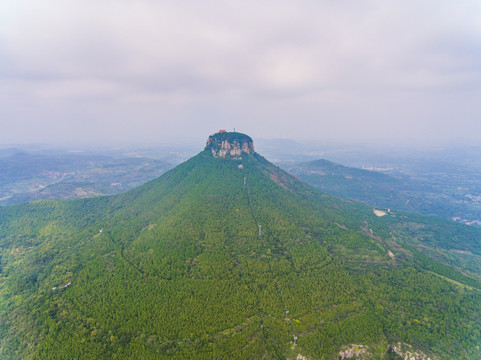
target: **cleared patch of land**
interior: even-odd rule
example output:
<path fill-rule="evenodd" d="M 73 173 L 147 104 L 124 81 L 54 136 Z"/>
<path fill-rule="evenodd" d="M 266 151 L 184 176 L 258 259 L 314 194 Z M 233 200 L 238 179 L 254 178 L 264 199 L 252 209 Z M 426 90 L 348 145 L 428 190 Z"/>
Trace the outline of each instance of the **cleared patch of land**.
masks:
<path fill-rule="evenodd" d="M 387 215 L 387 212 L 380 210 L 374 209 L 373 211 L 376 216 L 381 217 Z"/>

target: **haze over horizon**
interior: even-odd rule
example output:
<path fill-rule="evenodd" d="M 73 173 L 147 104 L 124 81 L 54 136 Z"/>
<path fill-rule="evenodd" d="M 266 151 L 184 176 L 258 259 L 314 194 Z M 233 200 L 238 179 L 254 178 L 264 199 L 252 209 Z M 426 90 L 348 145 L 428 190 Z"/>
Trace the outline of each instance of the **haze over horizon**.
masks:
<path fill-rule="evenodd" d="M 420 1 L 387 2 L 277 1 L 230 3 L 215 1 L 204 3 L 185 1 L 155 3 L 148 0 L 130 1 L 58 1 L 7 0 L 0 5 L 0 145 L 36 143 L 63 144 L 159 144 L 176 138 L 204 140 L 217 129 L 238 130 L 256 138 L 305 139 L 311 141 L 343 141 L 427 145 L 460 145 L 481 143 L 481 3 L 477 1 L 454 2 Z"/>

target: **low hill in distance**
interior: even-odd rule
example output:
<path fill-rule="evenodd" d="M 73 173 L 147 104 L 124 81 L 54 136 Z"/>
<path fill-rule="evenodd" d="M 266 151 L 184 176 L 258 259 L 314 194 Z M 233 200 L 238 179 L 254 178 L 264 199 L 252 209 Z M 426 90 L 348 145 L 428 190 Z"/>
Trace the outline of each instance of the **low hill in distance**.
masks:
<path fill-rule="evenodd" d="M 417 172 L 386 170 L 382 172 L 343 166 L 323 159 L 300 163 L 280 163 L 282 168 L 309 184 L 321 190 L 340 197 L 361 201 L 372 206 L 393 209 L 454 220 L 471 225 L 481 225 L 481 198 L 479 194 L 479 180 L 477 176 L 458 176 L 455 170 L 448 168 L 443 171 L 441 164 L 431 171 L 437 171 L 431 175 Z"/>
<path fill-rule="evenodd" d="M 394 211 L 378 216 L 369 207 L 357 202 L 335 198 L 307 185 L 270 163 L 255 151 L 243 134 L 232 133 L 225 143 L 218 132 L 200 153 L 154 180 L 121 195 L 69 201 L 47 200 L 0 208 L 0 358 L 5 359 L 257 359 L 404 359 L 475 359 L 481 357 L 481 230 L 452 222 Z"/>

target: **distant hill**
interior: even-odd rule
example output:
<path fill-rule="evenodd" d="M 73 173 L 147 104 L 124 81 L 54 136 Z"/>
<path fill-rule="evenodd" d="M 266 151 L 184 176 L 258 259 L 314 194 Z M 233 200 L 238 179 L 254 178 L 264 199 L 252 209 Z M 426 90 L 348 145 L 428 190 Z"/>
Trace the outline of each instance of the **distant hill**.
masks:
<path fill-rule="evenodd" d="M 216 142 L 221 135 L 214 134 L 215 152 L 210 147 L 156 179 L 121 195 L 69 201 L 46 200 L 0 208 L 0 359 L 11 359 L 393 359 L 480 359 L 481 327 L 481 230 L 452 222 L 394 211 L 375 214 L 371 207 L 349 200 L 341 200 L 307 185 L 270 163 L 248 146 L 249 152 L 243 151 L 241 137 L 233 136 L 226 142 Z"/>
<path fill-rule="evenodd" d="M 24 152 L 23 151 L 23 150 L 18 148 L 12 147 L 13 148 L 8 148 L 0 149 L 0 158 L 5 157 L 11 156 L 16 154 Z"/>
<path fill-rule="evenodd" d="M 443 176 L 438 180 L 434 179 L 416 178 L 416 174 L 402 173 L 387 174 L 379 172 L 343 166 L 323 159 L 299 163 L 284 163 L 279 165 L 284 169 L 309 184 L 321 190 L 340 197 L 361 201 L 372 206 L 418 213 L 423 215 L 434 216 L 450 219 L 455 219 L 469 223 L 481 225 L 481 203 L 478 199 L 477 192 L 474 187 L 471 192 L 468 187 L 462 192 L 458 189 L 461 183 L 450 180 L 451 174 Z M 438 173 L 442 171 L 440 165 L 432 164 Z M 444 178 L 444 185 L 439 184 Z M 465 187 L 466 180 L 462 183 Z"/>
<path fill-rule="evenodd" d="M 394 197 L 405 188 L 404 183 L 400 180 L 388 175 L 382 173 L 344 166 L 322 159 L 310 162 L 284 166 L 286 170 L 312 185 L 339 196 L 347 198 L 353 198 L 361 201 L 374 203 L 382 202 L 381 206 L 386 205 L 392 202 Z"/>

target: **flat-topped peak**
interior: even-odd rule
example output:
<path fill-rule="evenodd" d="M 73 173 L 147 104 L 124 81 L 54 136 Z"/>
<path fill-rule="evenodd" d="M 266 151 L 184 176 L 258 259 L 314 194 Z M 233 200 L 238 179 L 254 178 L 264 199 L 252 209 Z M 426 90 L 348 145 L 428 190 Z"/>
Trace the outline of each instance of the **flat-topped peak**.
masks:
<path fill-rule="evenodd" d="M 235 159 L 239 159 L 242 153 L 251 154 L 255 152 L 252 138 L 245 134 L 237 132 L 228 132 L 224 130 L 220 130 L 219 132 L 212 135 L 207 139 L 206 149 L 210 149 L 214 157 L 230 157 Z"/>

